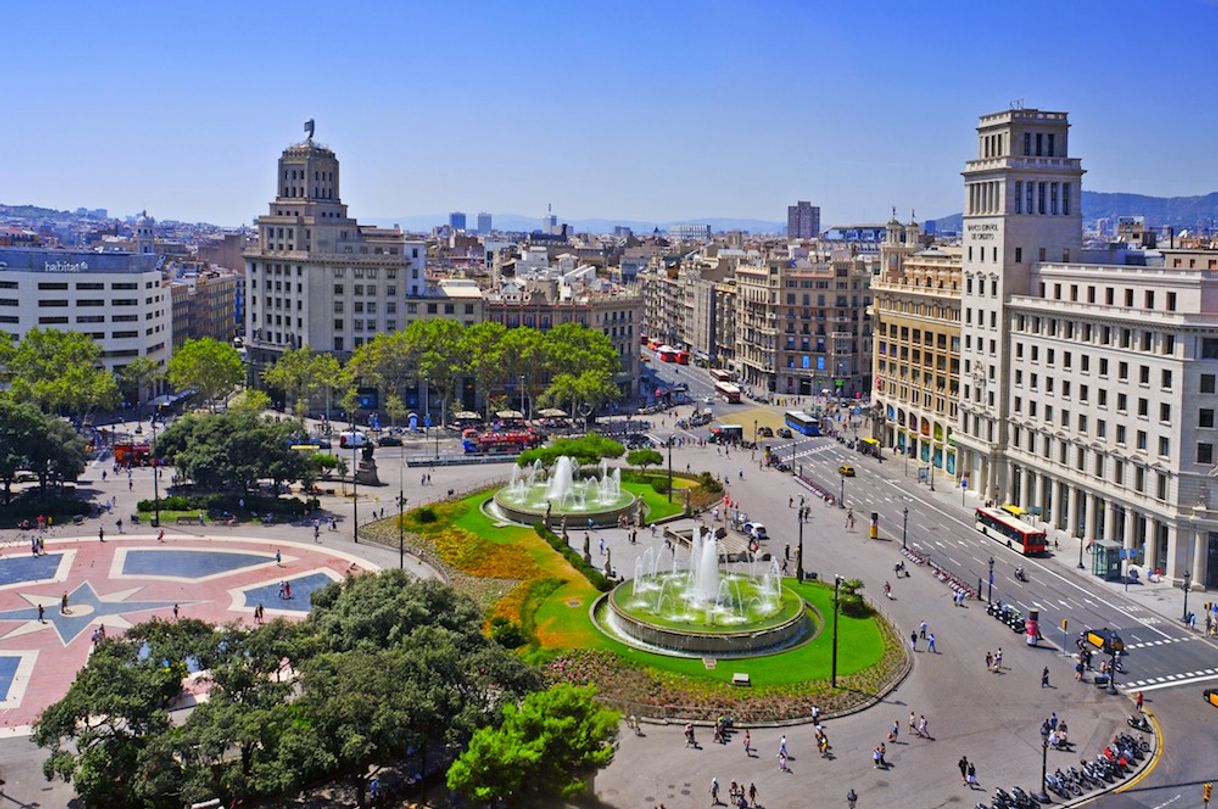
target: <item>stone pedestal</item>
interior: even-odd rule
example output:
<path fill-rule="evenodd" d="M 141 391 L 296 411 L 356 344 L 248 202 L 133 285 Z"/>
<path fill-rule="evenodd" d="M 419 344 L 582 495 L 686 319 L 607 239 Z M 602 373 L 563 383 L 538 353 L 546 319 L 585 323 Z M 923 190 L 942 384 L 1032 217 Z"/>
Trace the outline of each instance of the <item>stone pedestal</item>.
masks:
<path fill-rule="evenodd" d="M 378 475 L 376 462 L 372 460 L 361 460 L 355 475 L 356 480 L 359 484 L 370 485 L 381 485 Z"/>

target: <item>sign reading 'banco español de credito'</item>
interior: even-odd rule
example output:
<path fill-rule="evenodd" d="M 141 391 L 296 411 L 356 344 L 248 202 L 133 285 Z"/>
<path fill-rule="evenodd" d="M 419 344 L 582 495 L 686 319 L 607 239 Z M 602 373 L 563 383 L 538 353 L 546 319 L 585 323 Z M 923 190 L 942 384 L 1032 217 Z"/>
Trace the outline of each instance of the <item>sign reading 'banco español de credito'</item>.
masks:
<path fill-rule="evenodd" d="M 991 240 L 997 237 L 998 225 L 994 223 L 978 223 L 976 224 L 969 224 L 967 227 L 968 235 L 971 240 Z"/>

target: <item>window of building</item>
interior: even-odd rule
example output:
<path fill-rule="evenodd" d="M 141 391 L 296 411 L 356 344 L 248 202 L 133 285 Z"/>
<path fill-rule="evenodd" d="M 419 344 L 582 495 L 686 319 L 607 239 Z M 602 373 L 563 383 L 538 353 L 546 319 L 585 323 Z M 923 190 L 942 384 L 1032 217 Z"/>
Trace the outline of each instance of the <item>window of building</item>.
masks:
<path fill-rule="evenodd" d="M 1213 464 L 1213 443 L 1197 443 L 1197 449 L 1196 462 L 1199 464 Z"/>
<path fill-rule="evenodd" d="M 1120 445 L 1124 446 L 1126 443 L 1126 433 L 1127 435 L 1126 427 L 1122 425 L 1118 425 L 1116 429 L 1116 442 Z"/>
<path fill-rule="evenodd" d="M 1202 428 L 1214 428 L 1214 417 L 1215 413 L 1214 409 L 1204 408 L 1199 409 L 1198 420 L 1198 426 Z"/>
<path fill-rule="evenodd" d="M 1158 440 L 1158 456 L 1165 457 L 1169 456 L 1169 451 L 1170 443 L 1168 437 L 1160 437 Z"/>
<path fill-rule="evenodd" d="M 1138 430 L 1136 434 L 1136 449 L 1143 451 L 1147 449 L 1148 444 L 1146 431 Z"/>
<path fill-rule="evenodd" d="M 1138 398 L 1137 415 L 1141 417 L 1148 417 L 1148 400 L 1145 398 Z"/>
<path fill-rule="evenodd" d="M 1171 405 L 1167 403 L 1160 403 L 1160 411 L 1159 418 L 1161 422 L 1170 422 L 1171 418 Z"/>

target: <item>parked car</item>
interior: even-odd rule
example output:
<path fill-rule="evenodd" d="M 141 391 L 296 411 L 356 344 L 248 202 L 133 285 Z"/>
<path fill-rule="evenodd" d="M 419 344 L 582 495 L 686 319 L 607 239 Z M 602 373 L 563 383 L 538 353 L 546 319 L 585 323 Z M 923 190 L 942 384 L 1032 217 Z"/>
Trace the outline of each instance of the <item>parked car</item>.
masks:
<path fill-rule="evenodd" d="M 791 430 L 786 427 L 782 427 L 777 431 L 777 435 L 782 438 L 787 439 L 791 439 L 793 435 Z"/>

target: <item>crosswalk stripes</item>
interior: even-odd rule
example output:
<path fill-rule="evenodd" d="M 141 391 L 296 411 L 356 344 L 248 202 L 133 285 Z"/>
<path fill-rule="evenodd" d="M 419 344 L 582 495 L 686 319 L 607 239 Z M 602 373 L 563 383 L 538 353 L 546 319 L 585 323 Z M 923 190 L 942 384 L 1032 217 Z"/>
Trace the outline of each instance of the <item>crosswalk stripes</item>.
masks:
<path fill-rule="evenodd" d="M 1214 675 L 1218 675 L 1218 667 L 1198 671 L 1177 673 L 1131 681 L 1123 682 L 1123 687 L 1128 690 L 1153 685 Z"/>
<path fill-rule="evenodd" d="M 1179 637 L 1162 639 L 1130 644 L 1126 644 L 1126 649 L 1131 650 L 1148 647 L 1159 646 L 1186 641 L 1196 640 L 1196 638 L 1192 636 Z"/>

